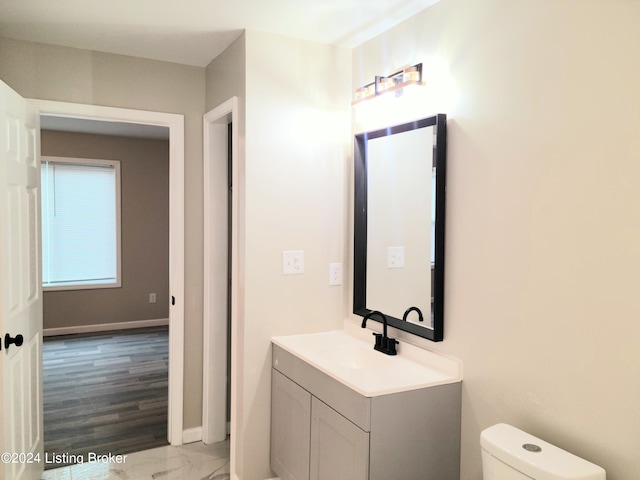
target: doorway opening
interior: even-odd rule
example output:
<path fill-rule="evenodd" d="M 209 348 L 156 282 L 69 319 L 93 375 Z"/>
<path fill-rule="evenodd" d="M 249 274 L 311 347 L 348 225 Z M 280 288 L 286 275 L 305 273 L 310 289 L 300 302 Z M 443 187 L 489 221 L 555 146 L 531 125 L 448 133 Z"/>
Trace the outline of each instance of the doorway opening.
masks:
<path fill-rule="evenodd" d="M 171 445 L 181 445 L 183 441 L 184 327 L 184 119 L 182 115 L 71 103 L 39 100 L 30 100 L 42 116 L 71 120 L 84 120 L 102 123 L 114 127 L 121 125 L 144 129 L 146 126 L 168 128 L 169 148 L 169 276 L 169 309 L 168 313 L 169 333 L 168 412 L 167 439 Z"/>
<path fill-rule="evenodd" d="M 49 116 L 40 116 L 43 206 L 43 282 L 43 335 L 43 362 L 44 442 L 45 454 L 64 452 L 74 459 L 89 452 L 126 454 L 167 445 L 168 405 L 169 245 L 169 128 L 163 127 Z M 62 466 L 68 462 L 47 463 L 46 469 Z M 107 285 L 94 279 L 110 279 Z"/>
<path fill-rule="evenodd" d="M 239 284 L 240 280 L 239 260 L 242 250 L 239 240 L 238 138 L 238 99 L 234 97 L 205 114 L 203 121 L 204 143 L 204 270 L 203 381 L 203 442 L 207 444 L 222 441 L 230 434 L 230 454 L 231 472 L 235 471 L 235 445 L 238 440 L 237 434 L 238 386 L 235 381 L 238 363 L 238 339 L 240 300 Z"/>

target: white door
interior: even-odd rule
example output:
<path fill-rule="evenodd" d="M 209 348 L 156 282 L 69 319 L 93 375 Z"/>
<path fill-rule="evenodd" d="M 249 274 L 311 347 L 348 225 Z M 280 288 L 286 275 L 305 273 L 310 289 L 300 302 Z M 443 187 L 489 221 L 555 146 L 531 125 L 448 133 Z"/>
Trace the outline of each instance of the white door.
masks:
<path fill-rule="evenodd" d="M 0 80 L 0 348 L 0 456 L 0 479 L 12 480 L 17 479 L 26 480 L 39 479 L 44 466 L 43 441 L 41 361 L 42 334 L 42 301 L 40 243 L 40 172 L 39 117 L 34 107 Z"/>

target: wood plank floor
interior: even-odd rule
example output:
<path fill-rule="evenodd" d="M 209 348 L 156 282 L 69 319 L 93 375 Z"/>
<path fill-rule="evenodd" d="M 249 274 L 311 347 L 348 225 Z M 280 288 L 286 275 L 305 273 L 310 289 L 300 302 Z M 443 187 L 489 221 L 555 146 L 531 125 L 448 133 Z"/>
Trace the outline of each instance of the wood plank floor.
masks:
<path fill-rule="evenodd" d="M 149 328 L 115 331 L 102 334 L 84 334 L 44 338 L 43 354 L 44 449 L 48 454 L 85 454 L 89 452 L 123 454 L 167 445 L 168 381 L 168 327 Z M 48 464 L 47 469 L 62 466 L 63 464 Z"/>

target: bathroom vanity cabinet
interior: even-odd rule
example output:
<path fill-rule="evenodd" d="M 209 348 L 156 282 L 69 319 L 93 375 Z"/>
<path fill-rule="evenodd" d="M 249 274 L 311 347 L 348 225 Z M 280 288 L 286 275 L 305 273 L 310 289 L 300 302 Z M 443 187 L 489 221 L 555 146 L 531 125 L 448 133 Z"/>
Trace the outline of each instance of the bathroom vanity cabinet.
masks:
<path fill-rule="evenodd" d="M 273 344 L 272 373 L 271 466 L 282 480 L 387 480 L 391 479 L 416 480 L 459 479 L 461 383 L 457 382 L 400 392 L 373 396 L 365 396 L 282 348 Z"/>

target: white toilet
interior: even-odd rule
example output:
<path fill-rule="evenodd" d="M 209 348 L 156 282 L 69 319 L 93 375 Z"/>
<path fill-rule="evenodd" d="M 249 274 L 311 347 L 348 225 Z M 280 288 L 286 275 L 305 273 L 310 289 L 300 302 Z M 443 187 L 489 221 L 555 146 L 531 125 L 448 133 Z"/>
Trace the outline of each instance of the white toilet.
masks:
<path fill-rule="evenodd" d="M 507 424 L 498 424 L 484 430 L 481 434 L 482 462 L 483 466 L 483 480 L 606 480 L 606 471 L 600 467 Z"/>

